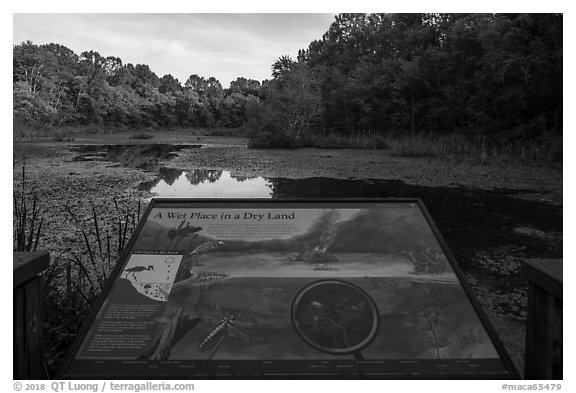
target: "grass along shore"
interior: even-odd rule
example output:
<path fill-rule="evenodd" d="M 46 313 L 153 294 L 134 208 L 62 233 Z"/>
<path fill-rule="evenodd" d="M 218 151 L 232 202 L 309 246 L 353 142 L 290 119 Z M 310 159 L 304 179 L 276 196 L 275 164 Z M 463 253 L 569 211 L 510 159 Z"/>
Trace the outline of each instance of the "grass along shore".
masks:
<path fill-rule="evenodd" d="M 496 137 L 491 137 L 484 135 L 468 135 L 456 133 L 443 134 L 410 133 L 364 133 L 348 136 L 331 133 L 320 135 L 310 135 L 285 146 L 252 133 L 247 127 L 233 128 L 188 128 L 158 129 L 150 127 L 135 129 L 99 126 L 95 125 L 51 127 L 43 126 L 34 126 L 18 122 L 14 126 L 14 141 L 40 141 L 73 142 L 83 138 L 87 135 L 107 135 L 113 138 L 118 135 L 130 135 L 129 139 L 133 142 L 155 143 L 175 135 L 188 139 L 200 140 L 205 137 L 247 138 L 246 142 L 250 147 L 259 148 L 309 147 L 321 149 L 358 149 L 367 150 L 376 149 L 385 151 L 388 155 L 396 157 L 450 159 L 460 161 L 477 162 L 483 165 L 494 164 L 507 164 L 536 165 L 561 169 L 563 156 L 563 138 L 546 134 L 530 139 L 518 139 L 506 134 Z"/>

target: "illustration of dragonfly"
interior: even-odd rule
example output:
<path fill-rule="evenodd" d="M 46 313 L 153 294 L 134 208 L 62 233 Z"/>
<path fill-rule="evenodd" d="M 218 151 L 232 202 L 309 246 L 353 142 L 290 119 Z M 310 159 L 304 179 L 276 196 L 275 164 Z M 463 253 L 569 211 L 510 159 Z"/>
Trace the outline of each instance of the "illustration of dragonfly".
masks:
<path fill-rule="evenodd" d="M 247 328 L 254 327 L 254 323 L 246 321 L 242 321 L 241 319 L 250 307 L 250 303 L 241 313 L 236 313 L 232 312 L 227 314 L 220 310 L 219 306 L 214 303 L 213 308 L 220 314 L 219 318 L 206 318 L 213 321 L 217 324 L 206 337 L 199 346 L 200 349 L 204 347 L 218 336 L 220 337 L 212 349 L 208 359 L 212 358 L 220 346 L 227 337 L 231 337 L 240 339 L 244 341 L 249 341 L 250 338 L 247 334 L 240 330 L 240 328 Z"/>

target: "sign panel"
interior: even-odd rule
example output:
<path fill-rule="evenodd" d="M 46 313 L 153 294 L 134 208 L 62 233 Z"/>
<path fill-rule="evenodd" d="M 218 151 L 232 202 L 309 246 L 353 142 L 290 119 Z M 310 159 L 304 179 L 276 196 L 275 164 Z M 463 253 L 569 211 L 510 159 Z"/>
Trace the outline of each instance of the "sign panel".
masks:
<path fill-rule="evenodd" d="M 153 199 L 107 287 L 99 305 L 77 341 L 62 378 L 184 378 L 274 376 L 297 377 L 364 376 L 380 378 L 513 378 L 518 376 L 497 337 L 461 280 L 461 275 L 420 200 L 306 201 Z"/>

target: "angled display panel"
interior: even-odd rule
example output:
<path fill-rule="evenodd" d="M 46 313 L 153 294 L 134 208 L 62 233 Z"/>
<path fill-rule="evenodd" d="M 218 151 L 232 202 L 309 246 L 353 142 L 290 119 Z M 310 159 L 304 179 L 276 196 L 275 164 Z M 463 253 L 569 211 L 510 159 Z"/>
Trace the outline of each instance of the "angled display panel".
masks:
<path fill-rule="evenodd" d="M 517 378 L 511 361 L 462 280 L 462 276 L 420 200 L 305 201 L 153 199 L 86 326 L 78 338 L 61 377 L 66 378 L 113 378 L 126 379 L 283 376 L 287 377 L 460 378 Z"/>

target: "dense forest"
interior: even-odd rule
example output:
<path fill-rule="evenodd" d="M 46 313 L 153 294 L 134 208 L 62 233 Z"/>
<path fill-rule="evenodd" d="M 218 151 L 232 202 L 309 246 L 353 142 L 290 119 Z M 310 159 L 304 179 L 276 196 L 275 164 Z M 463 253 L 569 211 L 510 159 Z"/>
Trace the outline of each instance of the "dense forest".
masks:
<path fill-rule="evenodd" d="M 550 136 L 561 140 L 563 92 L 563 18 L 561 14 L 342 14 L 337 16 L 324 35 L 299 52 L 296 60 L 283 54 L 271 67 L 271 78 L 262 82 L 239 77 L 225 89 L 216 78 L 192 74 L 183 84 L 170 74 L 159 77 L 145 64 L 124 64 L 119 57 L 104 57 L 94 50 L 78 54 L 59 44 L 38 45 L 27 41 L 13 47 L 13 110 L 15 123 L 54 128 L 65 126 L 94 125 L 104 128 L 226 127 L 244 130 L 256 146 L 294 147 L 310 145 L 322 137 L 376 137 L 386 135 L 435 135 L 455 133 L 471 136 L 502 137 L 523 140 Z"/>

